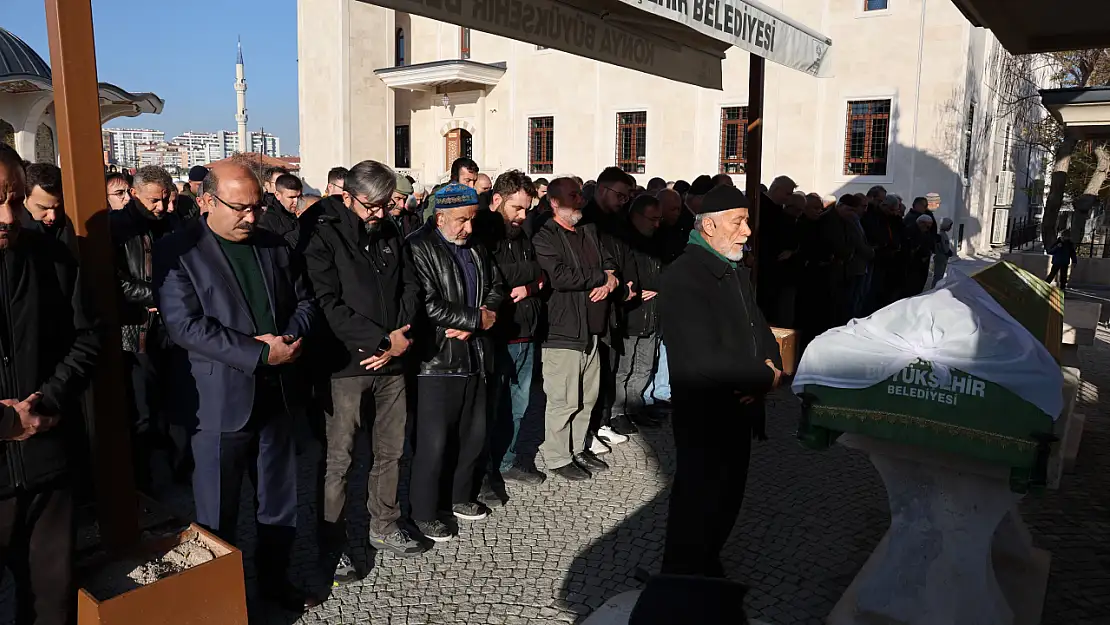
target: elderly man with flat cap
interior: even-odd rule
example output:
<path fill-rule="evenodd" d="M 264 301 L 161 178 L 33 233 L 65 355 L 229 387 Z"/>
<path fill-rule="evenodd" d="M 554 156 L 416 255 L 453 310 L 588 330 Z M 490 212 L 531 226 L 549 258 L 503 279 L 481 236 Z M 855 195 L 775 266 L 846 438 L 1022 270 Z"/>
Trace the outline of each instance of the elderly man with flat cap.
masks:
<path fill-rule="evenodd" d="M 671 495 L 662 570 L 664 574 L 724 577 L 719 555 L 739 514 L 745 487 L 752 437 L 764 438 L 764 396 L 781 383 L 781 361 L 774 336 L 756 304 L 749 271 L 741 262 L 750 232 L 747 197 L 735 187 L 723 185 L 710 190 L 699 205 L 686 251 L 664 271 L 660 292 L 661 328 L 668 355 L 673 411 L 672 423 L 677 454 L 677 468 Z"/>

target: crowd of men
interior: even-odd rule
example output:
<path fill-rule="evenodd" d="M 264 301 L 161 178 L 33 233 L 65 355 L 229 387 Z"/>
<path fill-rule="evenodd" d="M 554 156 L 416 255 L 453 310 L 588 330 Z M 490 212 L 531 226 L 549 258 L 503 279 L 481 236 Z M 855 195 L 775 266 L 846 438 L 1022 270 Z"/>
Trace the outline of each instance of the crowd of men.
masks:
<path fill-rule="evenodd" d="M 780 384 L 782 365 L 770 326 L 797 327 L 805 341 L 836 325 L 923 290 L 935 258 L 935 280 L 943 274 L 949 224 L 932 218 L 940 198 L 917 198 L 909 209 L 880 187 L 836 200 L 802 194 L 788 177 L 777 178 L 761 197 L 757 239 L 750 241 L 749 201 L 727 175 L 638 187 L 632 176 L 612 166 L 587 183 L 571 175 L 537 180 L 511 169 L 491 180 L 472 159 L 453 162 L 449 182 L 429 189 L 373 160 L 330 170 L 323 196 L 306 195 L 302 180 L 284 170 L 234 162 L 194 168 L 180 186 L 157 166 L 107 176 L 106 189 L 119 290 L 120 330 L 129 378 L 136 475 L 148 490 L 156 457 L 167 459 L 174 478 L 192 483 L 198 523 L 234 543 L 242 481 L 249 474 L 255 487 L 258 577 L 263 596 L 293 611 L 320 603 L 285 578 L 297 521 L 296 461 L 299 419 L 324 446 L 319 531 L 321 564 L 338 585 L 366 574 L 349 556 L 345 498 L 357 432 L 369 430 L 374 459 L 368 483 L 369 543 L 378 550 L 410 558 L 458 535 L 458 521 L 479 522 L 506 501 L 505 488 L 539 486 L 550 474 L 578 483 L 610 468 L 603 456 L 645 427 L 659 427 L 670 414 L 679 458 L 668 523 L 663 572 L 723 577 L 718 556 L 743 501 L 749 439 L 763 437 L 763 396 Z M 73 491 L 65 480 L 66 413 L 77 412 L 104 332 L 85 302 L 55 165 L 27 165 L 0 145 L 0 289 L 4 355 L 2 435 L 9 473 L 0 476 L 0 538 L 25 549 L 16 573 L 21 613 L 37 623 L 64 623 L 70 605 L 69 540 L 54 540 L 72 520 Z M 411 444 L 410 519 L 402 518 L 398 489 L 407 440 Z M 529 415 L 543 421 L 541 444 L 520 433 Z M 25 282 L 39 285 L 34 305 L 12 307 L 26 293 Z M 9 353 L 24 369 L 8 367 Z"/>

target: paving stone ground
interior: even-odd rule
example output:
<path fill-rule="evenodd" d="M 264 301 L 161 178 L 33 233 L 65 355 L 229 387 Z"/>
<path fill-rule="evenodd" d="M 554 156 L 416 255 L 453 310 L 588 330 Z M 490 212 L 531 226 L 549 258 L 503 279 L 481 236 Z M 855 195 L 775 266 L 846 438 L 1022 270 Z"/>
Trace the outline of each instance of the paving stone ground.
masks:
<path fill-rule="evenodd" d="M 605 457 L 615 468 L 592 481 L 574 484 L 553 478 L 539 488 L 510 487 L 510 501 L 486 521 L 462 525 L 459 538 L 412 560 L 355 549 L 355 558 L 375 564 L 366 580 L 336 590 L 324 605 L 302 616 L 284 614 L 254 600 L 253 582 L 248 584 L 252 623 L 268 625 L 364 623 L 399 625 L 488 623 L 510 625 L 578 622 L 610 596 L 641 586 L 634 578 L 637 569 L 659 570 L 669 482 L 674 466 L 673 446 L 667 429 L 645 431 Z M 754 444 L 745 506 L 723 557 L 729 576 L 750 586 L 746 601 L 749 615 L 775 625 L 818 625 L 826 616 L 886 530 L 888 514 L 885 491 L 875 470 L 862 454 L 838 447 L 822 453 L 803 450 L 793 439 L 799 409 L 791 396 L 781 393 L 773 397 L 769 412 L 769 441 Z M 1084 383 L 1077 409 L 1088 416 L 1075 473 L 1066 477 L 1062 490 L 1028 497 L 1021 507 L 1038 544 L 1053 554 L 1043 625 L 1106 625 L 1110 616 L 1110 332 L 1100 328 L 1095 346 L 1082 351 Z M 294 558 L 294 579 L 321 592 L 328 588 L 325 579 L 315 568 L 315 515 L 318 448 L 310 445 L 300 457 L 301 522 Z M 245 497 L 241 532 L 249 582 L 253 579 L 253 530 Z M 364 533 L 366 517 L 359 500 L 352 498 L 352 534 Z M 364 487 L 368 461 L 363 452 L 351 482 Z M 174 500 L 183 515 L 189 512 L 186 492 Z M 2 593 L 10 615 L 11 581 Z"/>

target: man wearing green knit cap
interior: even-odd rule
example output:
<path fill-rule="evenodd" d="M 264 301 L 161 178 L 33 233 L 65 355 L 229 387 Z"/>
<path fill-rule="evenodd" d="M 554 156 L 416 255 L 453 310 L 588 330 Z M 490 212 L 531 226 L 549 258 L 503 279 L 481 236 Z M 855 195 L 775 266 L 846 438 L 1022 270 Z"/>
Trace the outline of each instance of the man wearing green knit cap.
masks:
<path fill-rule="evenodd" d="M 747 197 L 737 188 L 723 184 L 709 191 L 695 211 L 695 223 L 685 252 L 664 271 L 659 297 L 661 329 L 668 355 L 673 411 L 672 423 L 678 464 L 671 494 L 662 567 L 663 574 L 725 577 L 719 556 L 739 513 L 745 487 L 752 437 L 764 438 L 764 396 L 780 384 L 781 363 L 776 340 L 755 302 L 749 269 L 742 264 L 744 246 L 751 234 Z"/>

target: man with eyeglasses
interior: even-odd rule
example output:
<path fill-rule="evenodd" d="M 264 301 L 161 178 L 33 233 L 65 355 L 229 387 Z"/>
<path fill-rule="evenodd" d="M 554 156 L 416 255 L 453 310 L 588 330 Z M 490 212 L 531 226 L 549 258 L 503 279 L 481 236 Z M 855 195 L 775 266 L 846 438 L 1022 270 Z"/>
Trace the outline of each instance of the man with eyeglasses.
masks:
<path fill-rule="evenodd" d="M 617 274 L 622 278 L 620 286 L 610 296 L 615 304 L 634 298 L 638 279 L 628 243 L 633 234 L 627 215 L 627 207 L 636 183 L 634 178 L 617 167 L 608 167 L 598 176 L 595 194 L 583 210 L 584 222 L 596 224 L 601 242 L 618 266 Z M 618 304 L 609 307 L 608 322 L 609 330 L 600 341 L 599 352 L 601 364 L 600 389 L 591 420 L 590 436 L 587 442 L 588 448 L 596 454 L 607 453 L 609 446 L 627 441 L 627 436 L 639 430 L 626 415 L 613 413 L 616 390 L 616 376 L 620 348 L 625 334 Z"/>
<path fill-rule="evenodd" d="M 308 245 L 305 258 L 317 302 L 331 330 L 320 350 L 320 363 L 330 376 L 330 399 L 325 410 L 326 461 L 322 499 L 321 560 L 339 585 L 364 577 L 343 549 L 347 540 L 344 509 L 356 435 L 363 428 L 369 429 L 374 460 L 369 478 L 367 503 L 370 516 L 369 540 L 373 547 L 405 557 L 421 554 L 425 548 L 402 527 L 398 488 L 408 413 L 403 359 L 412 344 L 408 336 L 421 304 L 411 258 L 393 221 L 386 217 L 384 209 L 391 204 L 398 177 L 389 167 L 374 161 L 362 161 L 347 172 L 341 205 L 326 200 L 320 222 Z"/>
<path fill-rule="evenodd" d="M 197 428 L 191 440 L 196 466 L 193 485 L 197 521 L 234 545 L 243 479 L 248 473 L 254 481 L 257 529 L 256 567 L 262 597 L 294 612 L 318 605 L 320 600 L 293 586 L 286 578 L 297 522 L 297 472 L 292 414 L 303 400 L 302 378 L 293 367 L 318 315 L 298 260 L 280 237 L 255 227 L 263 199 L 259 182 L 251 170 L 239 162 L 214 166 L 203 182 L 200 201 L 207 209 L 207 216 L 160 242 L 155 252 L 156 288 L 167 330 L 175 343 L 188 351 L 190 386 L 196 389 L 192 415 Z"/>

